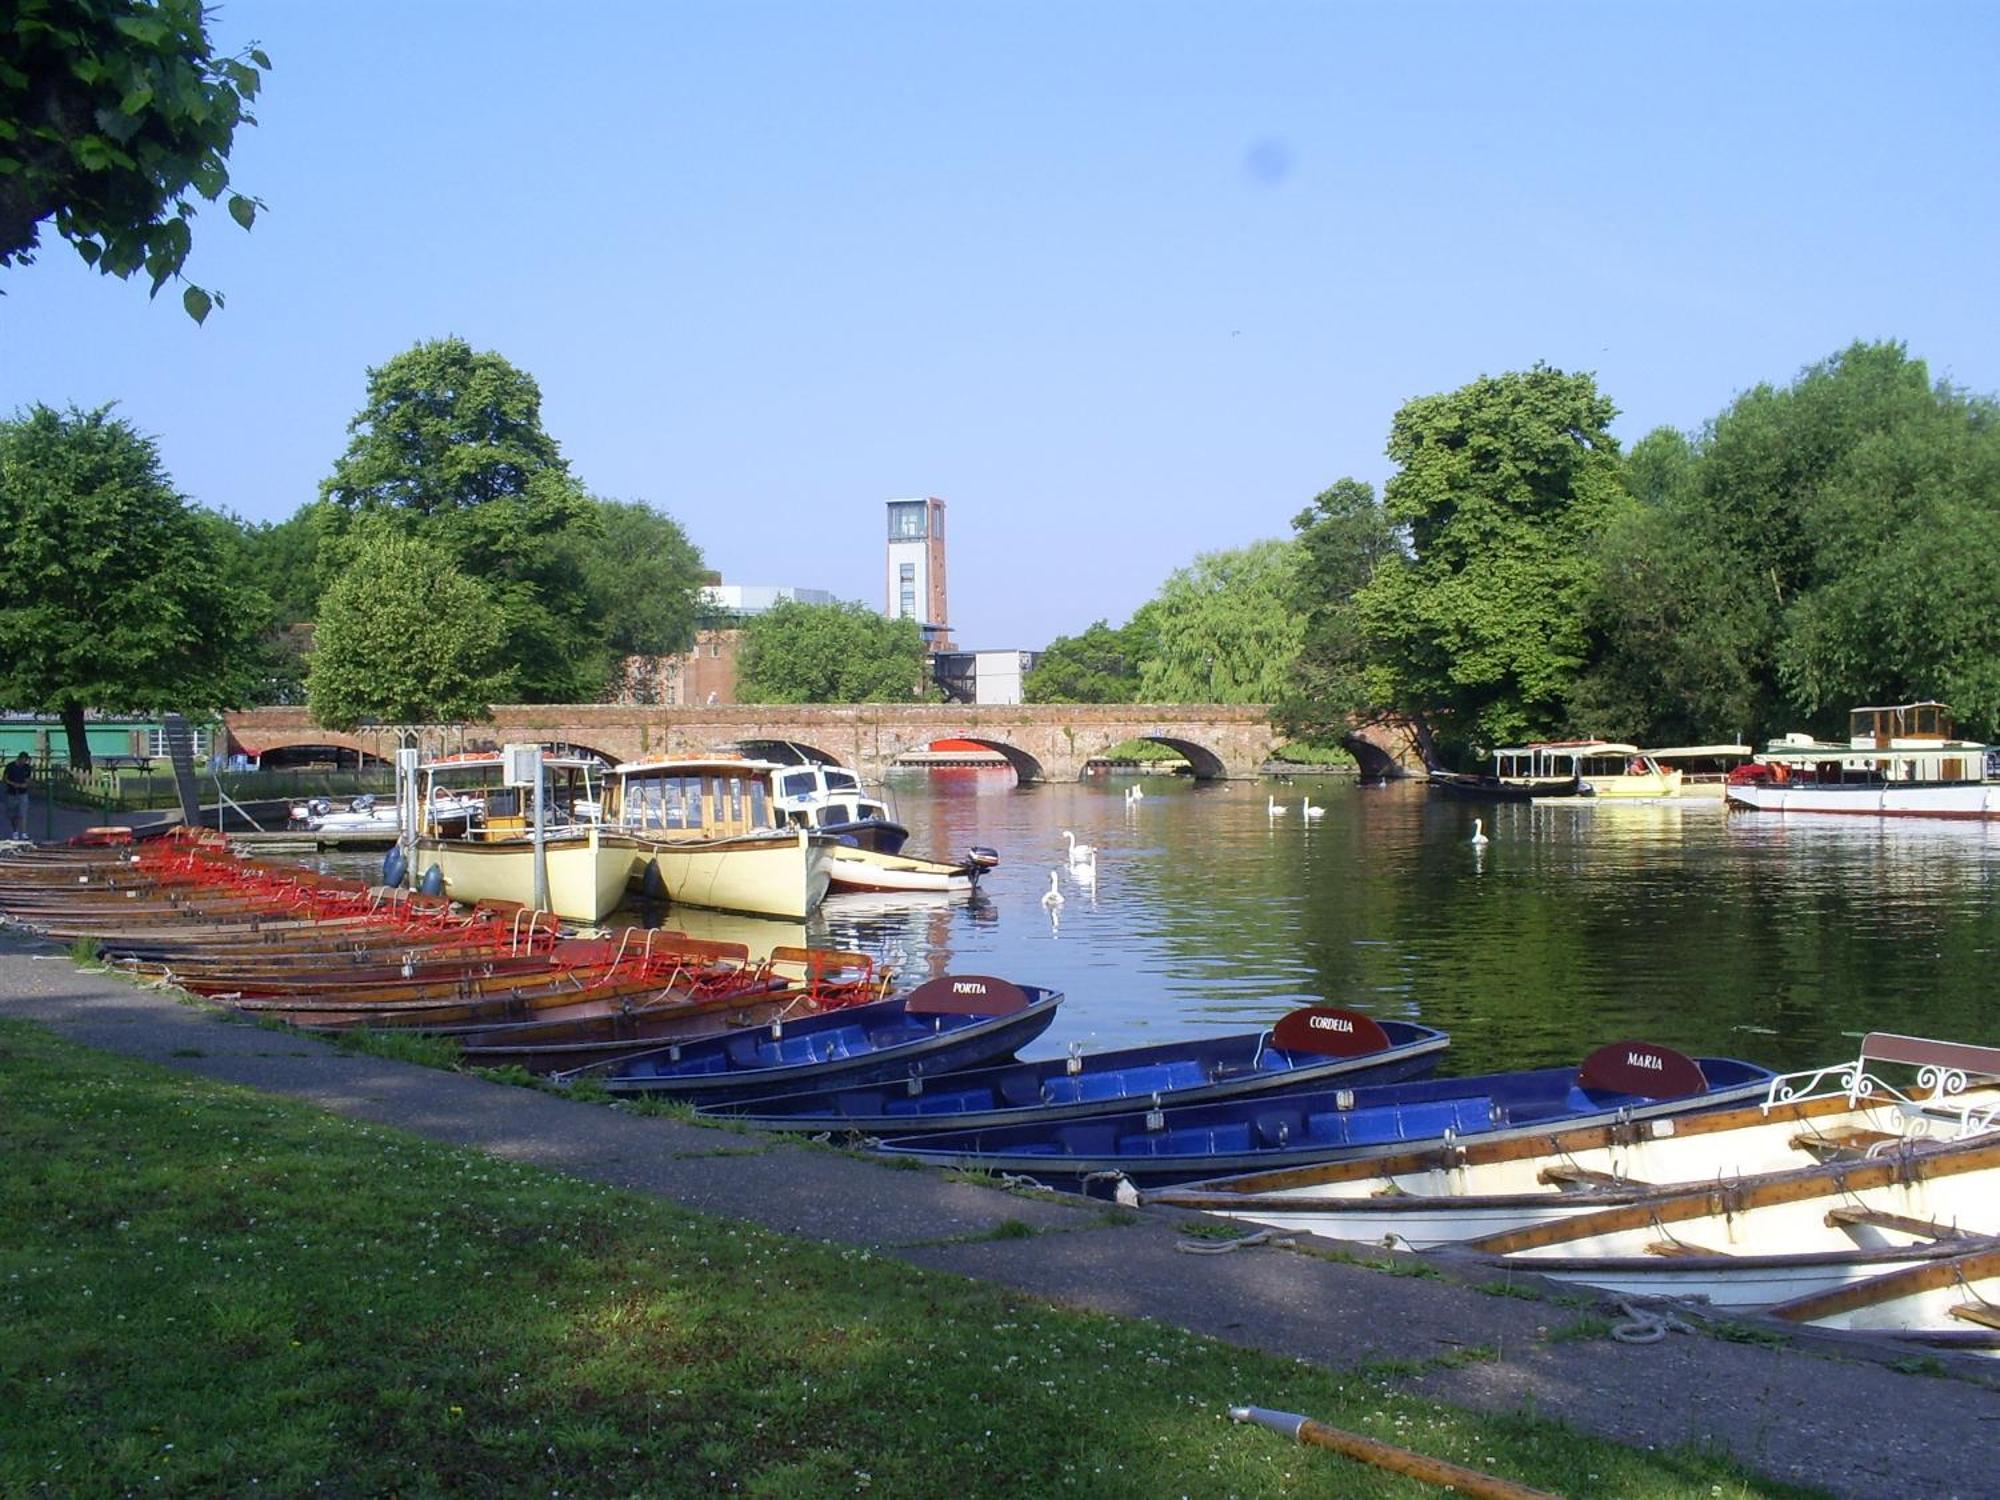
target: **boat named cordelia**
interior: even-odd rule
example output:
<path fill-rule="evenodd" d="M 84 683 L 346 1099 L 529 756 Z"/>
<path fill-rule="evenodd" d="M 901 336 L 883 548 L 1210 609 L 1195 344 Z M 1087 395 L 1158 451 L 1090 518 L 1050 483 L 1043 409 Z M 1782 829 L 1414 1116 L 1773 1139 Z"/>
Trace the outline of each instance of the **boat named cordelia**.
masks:
<path fill-rule="evenodd" d="M 2000 818 L 2000 749 L 1955 737 L 1951 710 L 1940 702 L 1922 702 L 1852 710 L 1848 742 L 1821 742 L 1806 734 L 1791 733 L 1767 746 L 1754 763 L 1732 773 L 1726 792 L 1730 805 L 1761 811 L 1987 819 Z"/>

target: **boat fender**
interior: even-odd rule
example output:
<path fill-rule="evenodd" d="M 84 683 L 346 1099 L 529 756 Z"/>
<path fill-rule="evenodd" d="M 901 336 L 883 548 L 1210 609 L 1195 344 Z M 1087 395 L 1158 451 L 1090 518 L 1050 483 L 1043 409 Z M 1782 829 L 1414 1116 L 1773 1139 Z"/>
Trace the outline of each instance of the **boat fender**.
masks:
<path fill-rule="evenodd" d="M 403 848 L 399 845 L 391 848 L 384 857 L 381 873 L 381 885 L 393 888 L 402 887 L 408 872 L 407 861 Z"/>
<path fill-rule="evenodd" d="M 366 813 L 372 811 L 376 804 L 376 797 L 372 794 L 364 794 L 351 800 L 350 811 L 357 813 Z"/>
<path fill-rule="evenodd" d="M 668 894 L 657 861 L 648 861 L 644 867 L 639 885 L 641 895 L 647 899 L 655 901 L 664 901 Z"/>
<path fill-rule="evenodd" d="M 445 887 L 444 875 L 440 865 L 434 863 L 424 871 L 418 889 L 421 894 L 435 896 L 443 894 Z"/>
<path fill-rule="evenodd" d="M 306 803 L 309 813 L 314 817 L 325 817 L 333 811 L 331 802 L 324 798 L 313 798 Z"/>

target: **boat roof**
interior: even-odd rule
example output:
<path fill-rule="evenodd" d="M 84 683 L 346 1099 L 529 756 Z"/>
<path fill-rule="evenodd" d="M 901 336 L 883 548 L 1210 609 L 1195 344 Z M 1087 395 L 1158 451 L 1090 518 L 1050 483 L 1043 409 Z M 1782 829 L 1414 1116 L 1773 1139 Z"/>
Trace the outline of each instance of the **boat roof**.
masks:
<path fill-rule="evenodd" d="M 1650 750 L 1646 752 L 1657 759 L 1715 757 L 1732 755 L 1748 756 L 1754 753 L 1753 747 L 1743 744 L 1717 744 L 1698 746 L 1684 746 Z"/>
<path fill-rule="evenodd" d="M 725 771 L 741 774 L 747 772 L 767 773 L 788 768 L 778 763 L 729 754 L 709 754 L 690 756 L 675 756 L 620 763 L 611 768 L 614 773 L 622 775 L 657 772 Z"/>
<path fill-rule="evenodd" d="M 1530 742 L 1527 746 L 1496 750 L 1495 754 L 1517 754 L 1537 751 L 1560 750 L 1595 751 L 1635 754 L 1641 753 L 1637 746 L 1620 742 L 1613 742 L 1595 739 Z"/>
<path fill-rule="evenodd" d="M 496 752 L 491 754 L 474 752 L 458 754 L 420 762 L 418 768 L 422 772 L 501 767 L 504 763 L 504 756 Z M 545 768 L 603 770 L 606 763 L 594 757 L 543 755 L 542 763 Z"/>

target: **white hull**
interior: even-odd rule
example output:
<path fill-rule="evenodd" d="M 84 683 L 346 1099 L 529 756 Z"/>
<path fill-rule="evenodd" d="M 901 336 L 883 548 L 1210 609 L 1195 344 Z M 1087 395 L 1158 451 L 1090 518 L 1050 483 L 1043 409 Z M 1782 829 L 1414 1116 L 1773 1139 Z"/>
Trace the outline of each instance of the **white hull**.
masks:
<path fill-rule="evenodd" d="M 631 840 L 592 829 L 548 834 L 545 840 L 549 906 L 558 916 L 577 921 L 598 921 L 622 902 L 637 850 Z M 503 901 L 534 907 L 535 855 L 532 840 L 514 838 L 490 842 L 425 838 L 417 840 L 414 873 L 420 878 L 433 864 L 441 868 L 446 894 L 458 902 Z"/>
<path fill-rule="evenodd" d="M 637 834 L 641 847 L 635 878 L 642 878 L 648 864 L 657 869 L 659 885 L 671 903 L 742 913 L 802 920 L 824 899 L 830 884 L 831 846 L 800 830 L 794 832 L 727 836 L 710 839 L 673 839 Z"/>
<path fill-rule="evenodd" d="M 906 893 L 911 892 L 968 894 L 975 888 L 975 881 L 959 867 L 939 862 L 843 846 L 831 849 L 830 878 L 833 891 Z"/>
<path fill-rule="evenodd" d="M 1773 785 L 1752 783 L 1727 788 L 1729 804 L 1767 812 L 1889 816 L 1916 816 L 1967 819 L 2000 819 L 2000 785 L 1974 782 L 1954 784 L 1812 785 Z"/>

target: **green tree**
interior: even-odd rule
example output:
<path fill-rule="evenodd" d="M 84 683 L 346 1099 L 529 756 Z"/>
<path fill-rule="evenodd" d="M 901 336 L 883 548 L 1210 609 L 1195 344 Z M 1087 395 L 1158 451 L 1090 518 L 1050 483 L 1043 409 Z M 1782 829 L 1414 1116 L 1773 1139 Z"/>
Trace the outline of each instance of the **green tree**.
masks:
<path fill-rule="evenodd" d="M 926 663 L 920 629 L 912 619 L 888 619 L 858 603 L 810 604 L 787 601 L 747 621 L 738 660 L 737 695 L 744 703 L 815 703 L 906 702 L 935 696 L 935 689 L 926 690 Z"/>
<path fill-rule="evenodd" d="M 706 576 L 702 555 L 676 521 L 645 503 L 596 499 L 599 527 L 581 539 L 580 560 L 582 574 L 610 651 L 618 657 L 682 654 L 693 644 L 698 622 L 698 595 Z"/>
<path fill-rule="evenodd" d="M 63 413 L 38 405 L 0 427 L 0 699 L 10 707 L 61 714 L 73 766 L 90 765 L 83 712 L 212 711 L 254 699 L 267 664 L 257 642 L 271 615 L 270 601 L 247 583 L 229 552 L 227 521 L 192 508 L 171 486 L 152 442 L 106 408 Z"/>
<path fill-rule="evenodd" d="M 1564 723 L 1568 697 L 1592 645 L 1586 617 L 1594 578 L 1588 550 L 1623 495 L 1617 446 L 1607 430 L 1616 410 L 1588 375 L 1572 375 L 1540 365 L 1527 372 L 1485 377 L 1454 392 L 1411 400 L 1394 417 L 1387 451 L 1399 467 L 1384 489 L 1384 511 L 1405 533 L 1408 557 L 1379 566 L 1353 599 L 1360 626 L 1370 640 L 1369 695 L 1383 707 L 1410 717 L 1429 755 L 1439 734 L 1491 744 L 1513 742 Z"/>
<path fill-rule="evenodd" d="M 1593 584 L 1588 616 L 1599 643 L 1571 693 L 1570 724 L 1579 733 L 1659 745 L 1697 743 L 1754 733 L 1769 716 L 1769 686 L 1755 671 L 1777 616 L 1744 561 L 1717 542 L 1715 527 L 1700 498 L 1698 449 L 1679 432 L 1661 428 L 1637 442 L 1626 458 L 1626 485 L 1632 500 L 1616 507 L 1591 549 Z"/>
<path fill-rule="evenodd" d="M 499 673 L 501 612 L 484 584 L 462 573 L 447 549 L 375 524 L 357 538 L 351 562 L 321 598 L 307 685 L 307 702 L 315 719 L 326 728 L 345 731 L 364 721 L 395 723 L 436 723 L 485 718 L 503 680 Z"/>
<path fill-rule="evenodd" d="M 1154 602 L 1157 645 L 1141 669 L 1141 697 L 1152 702 L 1277 703 L 1289 691 L 1293 666 L 1303 640 L 1304 622 L 1296 607 L 1296 581 L 1300 554 L 1296 542 L 1266 539 L 1243 549 L 1199 554 L 1192 565 L 1169 576 Z"/>
<path fill-rule="evenodd" d="M 0 267 L 32 261 L 43 222 L 53 218 L 55 230 L 104 275 L 149 275 L 154 296 L 169 279 L 179 279 L 191 248 L 195 198 L 215 202 L 230 184 L 227 159 L 238 125 L 255 124 L 249 109 L 271 60 L 255 46 L 227 59 L 214 55 L 198 0 L 12 0 L 0 22 Z M 191 283 L 183 290 L 183 308 L 199 323 L 223 298 Z M 246 231 L 253 223 L 260 201 L 231 192 L 227 211 Z"/>
<path fill-rule="evenodd" d="M 1295 603 L 1304 620 L 1303 640 L 1291 679 L 1277 704 L 1277 716 L 1290 733 L 1341 737 L 1360 719 L 1379 716 L 1367 677 L 1370 648 L 1353 599 L 1383 561 L 1400 561 L 1396 535 L 1368 483 L 1346 477 L 1324 491 L 1292 520 L 1299 551 Z"/>
<path fill-rule="evenodd" d="M 610 656 L 585 577 L 582 545 L 600 527 L 600 513 L 571 475 L 555 441 L 541 428 L 540 391 L 534 380 L 497 354 L 474 352 L 464 339 L 452 337 L 417 345 L 368 373 L 368 402 L 350 423 L 350 445 L 321 489 L 329 505 L 326 547 L 333 567 L 348 561 L 347 531 L 356 518 L 379 517 L 443 547 L 466 573 L 487 585 L 502 616 L 501 661 L 508 691 L 532 702 L 596 699 L 609 675 Z"/>
<path fill-rule="evenodd" d="M 1058 637 L 1047 646 L 1023 685 L 1024 701 L 1036 703 L 1124 703 L 1137 701 L 1143 663 L 1140 653 L 1151 639 L 1129 627 L 1114 630 L 1101 618 L 1075 637 Z"/>

